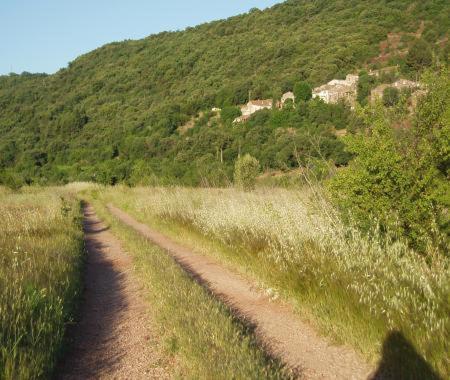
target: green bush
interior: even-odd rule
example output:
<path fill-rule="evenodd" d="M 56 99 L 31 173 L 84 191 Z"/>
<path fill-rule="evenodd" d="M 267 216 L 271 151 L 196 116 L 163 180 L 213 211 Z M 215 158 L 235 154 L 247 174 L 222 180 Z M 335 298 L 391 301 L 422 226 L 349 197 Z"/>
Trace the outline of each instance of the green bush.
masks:
<path fill-rule="evenodd" d="M 386 107 L 392 107 L 398 104 L 399 100 L 399 90 L 393 87 L 388 87 L 383 91 L 383 95 L 382 99 L 383 103 Z"/>
<path fill-rule="evenodd" d="M 130 176 L 127 182 L 129 185 L 134 186 L 138 185 L 141 186 L 152 186 L 150 185 L 156 186 L 160 184 L 152 169 L 146 161 L 142 160 L 139 160 L 133 165 Z"/>
<path fill-rule="evenodd" d="M 310 100 L 312 97 L 312 89 L 309 83 L 303 81 L 298 83 L 294 86 L 294 93 L 297 101 L 301 101 L 305 102 Z"/>
<path fill-rule="evenodd" d="M 421 39 L 415 42 L 410 49 L 406 57 L 406 63 L 409 69 L 415 71 L 419 71 L 424 69 L 432 65 L 433 59 L 431 48 L 427 42 Z"/>
<path fill-rule="evenodd" d="M 236 160 L 234 176 L 235 184 L 239 187 L 247 191 L 254 189 L 256 181 L 256 178 L 259 172 L 260 166 L 258 160 L 250 155 L 248 153 L 242 157 L 240 157 Z"/>
<path fill-rule="evenodd" d="M 450 122 L 449 107 L 450 95 L 448 91 L 450 84 L 448 70 L 439 75 L 429 75 L 425 78 L 430 92 L 419 105 L 413 128 L 403 131 L 399 138 L 383 108 L 369 109 L 365 115 L 368 131 L 345 138 L 348 151 L 355 154 L 355 159 L 329 183 L 332 194 L 342 208 L 351 215 L 358 225 L 366 229 L 373 228 L 376 222 L 385 233 L 407 240 L 413 248 L 420 252 L 429 251 L 431 247 L 448 254 L 449 222 L 448 210 L 450 206 L 450 187 L 448 179 L 450 172 Z"/>
<path fill-rule="evenodd" d="M 241 111 L 238 107 L 232 106 L 227 106 L 229 107 L 224 107 L 221 112 L 221 118 L 223 122 L 227 123 L 231 122 L 236 118 L 240 116 L 241 116 Z"/>
<path fill-rule="evenodd" d="M 0 173 L 0 184 L 10 188 L 13 190 L 17 190 L 21 188 L 25 183 L 23 179 L 20 174 L 16 173 L 12 170 L 4 170 L 3 173 Z"/>
<path fill-rule="evenodd" d="M 357 101 L 362 105 L 366 105 L 371 90 L 374 85 L 375 81 L 373 77 L 369 75 L 366 71 L 361 71 L 359 74 L 359 78 L 357 86 Z"/>

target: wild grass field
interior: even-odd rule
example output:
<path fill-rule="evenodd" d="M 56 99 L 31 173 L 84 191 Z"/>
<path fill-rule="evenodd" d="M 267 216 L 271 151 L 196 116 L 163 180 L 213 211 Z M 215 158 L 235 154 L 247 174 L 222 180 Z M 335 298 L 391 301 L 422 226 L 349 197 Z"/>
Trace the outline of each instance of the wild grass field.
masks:
<path fill-rule="evenodd" d="M 450 273 L 448 257 L 436 254 L 432 246 L 427 255 L 419 254 L 400 241 L 386 239 L 377 231 L 365 234 L 343 222 L 320 190 L 314 187 L 291 189 L 261 188 L 248 192 L 232 188 L 220 189 L 103 187 L 96 185 L 72 185 L 59 188 L 24 188 L 17 192 L 0 188 L 0 375 L 0 379 L 48 378 L 64 349 L 64 335 L 67 324 L 72 320 L 82 285 L 80 279 L 83 257 L 80 199 L 91 200 L 100 216 L 122 242 L 132 258 L 148 296 L 166 353 L 173 358 L 173 376 L 187 378 L 287 378 L 292 375 L 279 363 L 267 356 L 251 331 L 234 318 L 230 310 L 189 277 L 167 254 L 118 221 L 108 211 L 105 205 L 112 203 L 184 245 L 206 255 L 212 255 L 224 265 L 256 280 L 264 290 L 274 298 L 280 297 L 294 306 L 299 315 L 332 339 L 353 346 L 375 365 L 386 366 L 399 378 L 447 378 L 450 372 L 449 353 L 450 309 Z"/>
<path fill-rule="evenodd" d="M 295 305 L 300 315 L 308 319 L 326 334 L 355 347 L 373 362 L 388 356 L 404 361 L 402 367 L 418 378 L 434 373 L 445 378 L 450 374 L 449 350 L 450 310 L 450 274 L 448 257 L 436 255 L 431 247 L 428 255 L 419 255 L 401 241 L 390 241 L 375 231 L 369 234 L 364 234 L 342 222 L 333 207 L 313 187 L 306 190 L 261 189 L 254 192 L 245 192 L 233 189 L 136 188 L 117 187 L 113 188 L 99 188 L 91 193 L 96 200 L 104 205 L 110 202 L 127 211 L 143 222 L 150 224 L 177 240 L 189 245 L 206 254 L 215 254 L 223 263 L 235 267 L 258 279 L 262 287 L 275 296 L 280 296 Z"/>
<path fill-rule="evenodd" d="M 79 201 L 74 192 L 61 188 L 24 189 L 15 193 L 0 187 L 0 379 L 4 380 L 48 378 L 63 348 L 63 339 L 67 323 L 72 319 L 81 285 L 80 276 L 83 260 L 83 244 Z"/>

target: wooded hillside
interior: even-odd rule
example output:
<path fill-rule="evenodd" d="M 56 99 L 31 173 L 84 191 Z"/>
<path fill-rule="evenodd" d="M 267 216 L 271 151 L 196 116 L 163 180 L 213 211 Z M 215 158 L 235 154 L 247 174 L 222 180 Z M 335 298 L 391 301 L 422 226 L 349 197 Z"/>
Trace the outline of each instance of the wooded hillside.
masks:
<path fill-rule="evenodd" d="M 129 181 L 137 177 L 163 178 L 167 182 L 198 184 L 204 179 L 216 183 L 223 183 L 232 173 L 233 163 L 239 152 L 255 154 L 265 168 L 283 169 L 297 165 L 303 154 L 311 154 L 311 140 L 319 141 L 325 156 L 339 164 L 349 160 L 333 130 L 349 125 L 351 116 L 344 106 L 330 106 L 313 102 L 292 112 L 283 111 L 263 112 L 247 126 L 232 126 L 230 122 L 218 119 L 212 121 L 208 113 L 196 119 L 194 128 L 183 134 L 177 129 L 201 111 L 208 111 L 214 106 L 224 108 L 244 103 L 250 98 L 277 98 L 300 81 L 306 81 L 314 86 L 359 70 L 369 63 L 376 68 L 372 59 L 380 54 L 380 42 L 386 40 L 388 33 L 415 33 L 424 21 L 422 39 L 432 51 L 435 60 L 445 61 L 448 57 L 448 44 L 445 40 L 449 27 L 450 4 L 445 0 L 416 1 L 406 0 L 314 0 L 290 0 L 263 11 L 255 9 L 246 14 L 202 25 L 179 32 L 163 33 L 140 40 L 111 43 L 80 57 L 54 75 L 24 73 L 0 77 L 0 169 L 2 181 L 54 183 L 75 180 L 94 180 L 106 183 Z M 408 75 L 407 61 L 394 53 L 387 64 L 399 64 Z M 400 39 L 407 47 L 411 36 L 404 34 Z"/>

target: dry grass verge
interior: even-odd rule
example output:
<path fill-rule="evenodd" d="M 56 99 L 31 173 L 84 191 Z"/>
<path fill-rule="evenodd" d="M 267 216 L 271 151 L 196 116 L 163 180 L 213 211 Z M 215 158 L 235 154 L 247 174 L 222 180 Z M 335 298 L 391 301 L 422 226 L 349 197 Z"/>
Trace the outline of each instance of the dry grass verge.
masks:
<path fill-rule="evenodd" d="M 0 189 L 0 379 L 30 379 L 45 378 L 49 376 L 62 349 L 66 325 L 72 317 L 80 289 L 80 272 L 82 264 L 83 244 L 79 202 L 74 195 L 61 188 L 50 189 L 24 189 L 19 194 L 4 189 Z"/>

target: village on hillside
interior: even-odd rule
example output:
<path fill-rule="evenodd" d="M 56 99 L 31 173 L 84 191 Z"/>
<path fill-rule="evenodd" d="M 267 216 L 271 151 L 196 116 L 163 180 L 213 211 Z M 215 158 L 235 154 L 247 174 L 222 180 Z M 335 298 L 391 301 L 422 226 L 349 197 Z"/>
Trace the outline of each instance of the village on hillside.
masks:
<path fill-rule="evenodd" d="M 410 38 L 413 40 L 417 40 L 421 38 L 425 28 L 425 24 L 422 20 L 416 32 L 409 33 L 401 32 L 393 33 L 388 33 L 387 38 L 379 43 L 379 54 L 371 60 L 371 65 L 380 65 L 385 67 L 377 69 L 371 69 L 366 73 L 371 77 L 379 82 L 377 86 L 371 89 L 368 99 L 372 104 L 379 100 L 381 100 L 386 89 L 391 88 L 401 91 L 407 91 L 411 94 L 410 101 L 410 110 L 416 107 L 418 100 L 426 91 L 420 83 L 398 77 L 399 66 L 386 66 L 390 59 L 397 57 L 405 57 L 409 50 L 408 42 L 404 42 Z M 344 102 L 352 109 L 356 107 L 358 92 L 358 83 L 361 77 L 357 74 L 348 74 L 345 79 L 334 79 L 312 90 L 312 98 L 318 98 L 328 104 L 336 104 L 340 102 Z M 258 111 L 275 107 L 280 109 L 284 107 L 287 101 L 291 101 L 295 104 L 295 95 L 291 92 L 287 92 L 282 97 L 280 101 L 274 103 L 273 99 L 257 100 L 249 99 L 249 102 L 245 105 L 240 106 L 242 116 L 235 118 L 234 123 L 241 123 L 247 121 L 251 115 Z M 394 80 L 383 80 L 393 74 L 398 78 Z M 438 43 L 446 42 L 443 40 Z"/>
<path fill-rule="evenodd" d="M 336 104 L 340 102 L 344 102 L 349 105 L 351 109 L 354 109 L 357 101 L 357 92 L 359 75 L 353 74 L 348 74 L 345 79 L 334 79 L 325 84 L 315 88 L 312 91 L 312 98 L 318 98 L 328 104 Z M 283 108 L 288 101 L 295 105 L 295 96 L 293 92 L 289 91 L 282 95 L 281 100 L 276 102 L 272 99 L 262 99 L 251 100 L 246 104 L 240 106 L 241 116 L 234 119 L 233 123 L 241 123 L 246 121 L 256 112 L 265 109 L 271 109 L 275 107 L 279 109 Z M 392 83 L 386 83 L 380 84 L 371 90 L 369 99 L 372 104 L 378 100 L 382 99 L 384 91 L 388 88 L 393 88 L 399 91 L 408 90 L 411 92 L 411 102 L 414 107 L 419 97 L 424 94 L 425 90 L 423 90 L 421 84 L 417 82 L 405 79 L 398 79 Z M 396 67 L 388 67 L 380 70 L 370 70 L 367 75 L 378 78 L 383 74 L 398 68 Z M 217 108 L 213 108 L 212 111 L 221 111 Z"/>

